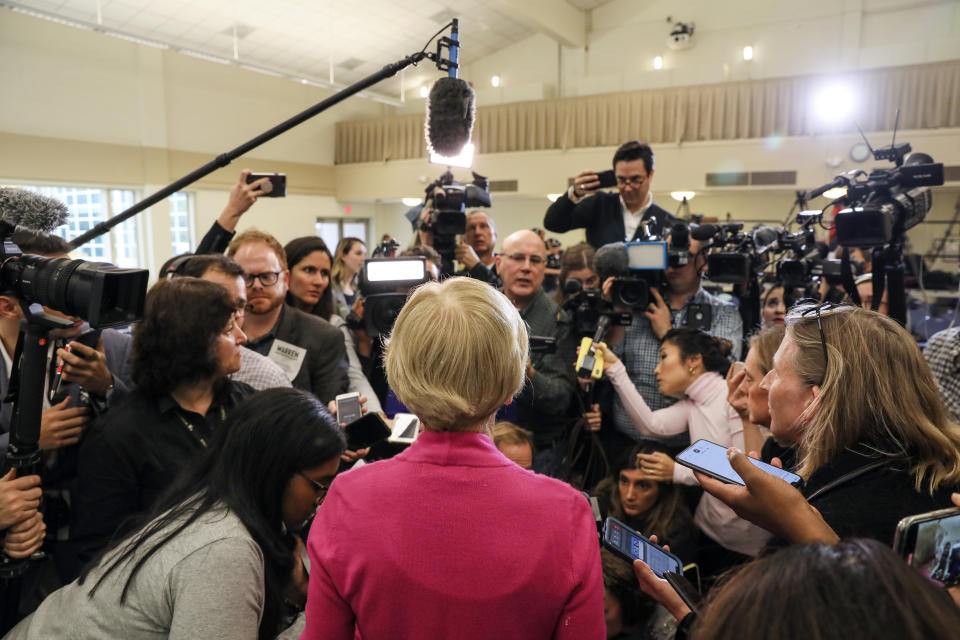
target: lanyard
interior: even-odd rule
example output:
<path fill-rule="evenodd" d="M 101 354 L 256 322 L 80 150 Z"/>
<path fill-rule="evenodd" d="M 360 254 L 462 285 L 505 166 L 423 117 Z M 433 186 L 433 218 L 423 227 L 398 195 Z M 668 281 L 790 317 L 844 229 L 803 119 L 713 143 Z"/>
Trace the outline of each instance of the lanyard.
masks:
<path fill-rule="evenodd" d="M 203 448 L 207 448 L 208 444 L 207 439 L 201 434 L 198 431 L 194 424 L 184 417 L 179 408 L 174 411 L 187 430 L 201 446 Z M 224 407 L 219 408 L 221 424 L 226 420 L 226 413 Z"/>

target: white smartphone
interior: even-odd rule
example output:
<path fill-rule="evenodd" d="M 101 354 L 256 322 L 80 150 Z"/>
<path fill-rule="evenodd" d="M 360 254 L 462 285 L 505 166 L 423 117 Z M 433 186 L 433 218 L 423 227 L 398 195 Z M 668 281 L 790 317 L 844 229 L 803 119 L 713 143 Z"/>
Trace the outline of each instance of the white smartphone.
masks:
<path fill-rule="evenodd" d="M 353 393 L 341 394 L 335 397 L 337 413 L 337 421 L 341 424 L 349 424 L 359 419 L 362 415 L 362 408 L 359 400 L 360 394 L 356 392 Z"/>
<path fill-rule="evenodd" d="M 393 419 L 393 425 L 392 432 L 388 440 L 392 442 L 408 444 L 412 444 L 416 439 L 420 432 L 419 425 L 419 419 L 414 414 L 396 413 Z"/>
<path fill-rule="evenodd" d="M 675 457 L 676 462 L 726 483 L 744 485 L 742 478 L 734 471 L 727 458 L 726 452 L 728 448 L 706 440 L 698 440 Z M 797 486 L 802 483 L 802 478 L 796 474 L 749 457 L 750 462 L 763 471 L 780 478 L 792 485 Z"/>

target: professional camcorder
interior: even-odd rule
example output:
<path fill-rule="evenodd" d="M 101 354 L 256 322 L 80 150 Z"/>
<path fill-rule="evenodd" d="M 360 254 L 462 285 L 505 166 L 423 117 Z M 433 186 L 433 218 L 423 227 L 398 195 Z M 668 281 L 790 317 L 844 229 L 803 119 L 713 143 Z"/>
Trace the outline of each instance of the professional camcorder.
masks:
<path fill-rule="evenodd" d="M 360 277 L 359 289 L 364 301 L 364 308 L 362 321 L 352 311 L 348 320 L 352 327 L 358 328 L 362 327 L 372 337 L 388 334 L 407 299 L 411 290 L 430 279 L 427 271 L 425 257 L 403 257 L 401 258 L 374 258 L 365 260 L 364 267 Z"/>
<path fill-rule="evenodd" d="M 923 221 L 932 206 L 932 194 L 929 187 L 944 184 L 944 169 L 942 163 L 934 163 L 929 155 L 921 153 L 902 155 L 910 150 L 910 145 L 906 143 L 894 149 L 892 160 L 903 163 L 891 169 L 876 169 L 869 173 L 859 170 L 838 176 L 828 187 L 845 186 L 848 192 L 840 201 L 848 206 L 836 214 L 834 221 L 837 241 L 842 247 L 882 247 L 901 238 L 906 231 Z M 879 149 L 880 159 L 887 157 Z"/>
<path fill-rule="evenodd" d="M 426 188 L 425 204 L 431 205 L 429 219 L 417 222 L 417 228 L 426 231 L 432 231 L 434 235 L 433 246 L 443 258 L 443 266 L 442 271 L 446 274 L 452 273 L 453 257 L 456 244 L 456 236 L 464 233 L 466 229 L 466 207 L 491 207 L 491 200 L 487 178 L 472 171 L 474 182 L 467 184 L 458 183 L 451 172 L 447 171 Z"/>

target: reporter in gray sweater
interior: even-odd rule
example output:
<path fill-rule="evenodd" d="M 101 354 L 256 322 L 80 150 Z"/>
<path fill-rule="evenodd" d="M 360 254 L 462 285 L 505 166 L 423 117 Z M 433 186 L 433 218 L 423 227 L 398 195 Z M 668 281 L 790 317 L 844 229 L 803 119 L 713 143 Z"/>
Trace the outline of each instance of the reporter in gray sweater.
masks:
<path fill-rule="evenodd" d="M 21 622 L 6 638 L 21 640 L 54 638 L 143 640 L 191 638 L 245 640 L 274 638 L 282 631 L 286 610 L 304 606 L 308 583 L 300 558 L 302 543 L 289 532 L 299 530 L 315 511 L 337 469 L 345 441 L 335 421 L 315 397 L 296 389 L 276 388 L 254 394 L 237 406 L 200 460 L 183 472 L 147 515 L 86 568 L 78 580 L 51 594 L 32 615 Z"/>

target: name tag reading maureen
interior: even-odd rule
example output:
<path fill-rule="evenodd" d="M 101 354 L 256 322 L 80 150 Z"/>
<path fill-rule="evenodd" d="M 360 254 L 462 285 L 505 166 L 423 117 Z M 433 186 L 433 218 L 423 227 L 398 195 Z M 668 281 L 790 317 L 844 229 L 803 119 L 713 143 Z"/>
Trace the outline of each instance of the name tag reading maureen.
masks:
<path fill-rule="evenodd" d="M 297 346 L 275 338 L 268 354 L 268 358 L 280 367 L 286 375 L 291 381 L 296 377 L 302 366 L 306 353 L 306 349 Z"/>

